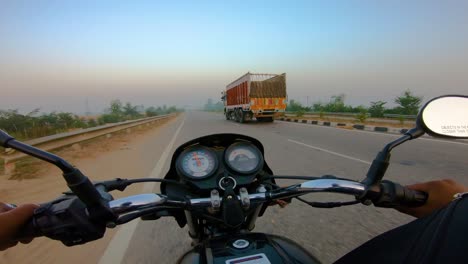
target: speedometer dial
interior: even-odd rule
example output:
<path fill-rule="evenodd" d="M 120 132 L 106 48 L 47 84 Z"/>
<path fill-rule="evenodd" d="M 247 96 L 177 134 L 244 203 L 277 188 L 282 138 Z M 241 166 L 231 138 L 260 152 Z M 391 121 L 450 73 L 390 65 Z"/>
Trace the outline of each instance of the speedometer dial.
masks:
<path fill-rule="evenodd" d="M 200 179 L 205 178 L 210 176 L 214 173 L 217 168 L 218 163 L 215 154 L 210 150 L 206 148 L 195 148 L 195 149 L 187 151 L 181 154 L 178 160 L 178 166 L 181 172 L 186 176 L 193 179 Z"/>
<path fill-rule="evenodd" d="M 255 172 L 260 169 L 263 164 L 263 158 L 260 151 L 254 145 L 247 143 L 235 143 L 226 150 L 225 157 L 226 164 L 234 171 L 243 174 L 250 174 Z"/>

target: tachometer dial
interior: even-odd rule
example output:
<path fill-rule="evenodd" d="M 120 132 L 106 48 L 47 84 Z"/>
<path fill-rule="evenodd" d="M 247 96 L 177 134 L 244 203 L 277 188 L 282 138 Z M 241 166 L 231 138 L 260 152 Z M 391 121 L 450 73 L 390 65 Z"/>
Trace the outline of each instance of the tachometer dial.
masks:
<path fill-rule="evenodd" d="M 230 168 L 236 172 L 243 174 L 250 174 L 255 172 L 259 170 L 263 164 L 263 158 L 260 151 L 254 145 L 247 143 L 236 143 L 232 145 L 226 150 L 225 157 L 225 162 Z"/>
<path fill-rule="evenodd" d="M 205 178 L 210 176 L 214 173 L 217 168 L 218 163 L 215 154 L 211 150 L 204 148 L 195 148 L 195 149 L 187 151 L 181 154 L 178 160 L 178 165 L 181 172 L 186 176 L 193 179 L 200 179 Z"/>

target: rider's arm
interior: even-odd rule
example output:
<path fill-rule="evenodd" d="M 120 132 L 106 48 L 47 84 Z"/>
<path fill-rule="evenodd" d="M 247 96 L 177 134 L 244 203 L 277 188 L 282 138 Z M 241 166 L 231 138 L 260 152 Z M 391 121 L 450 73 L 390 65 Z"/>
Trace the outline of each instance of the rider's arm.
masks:
<path fill-rule="evenodd" d="M 449 179 L 443 179 L 445 180 L 428 181 L 430 182 L 420 183 L 408 186 L 407 187 L 414 190 L 424 191 L 424 192 L 428 193 L 428 199 L 426 204 L 420 207 L 413 208 L 409 208 L 403 207 L 398 208 L 399 211 L 419 218 L 426 216 L 430 214 L 436 210 L 440 209 L 448 205 L 454 198 L 454 194 L 468 192 L 468 187 L 458 183 L 453 180 Z"/>
<path fill-rule="evenodd" d="M 347 263 L 461 263 L 468 258 L 467 228 L 468 217 L 466 213 L 468 208 L 468 198 L 462 198 L 453 206 L 449 205 L 454 198 L 454 194 L 466 192 L 468 188 L 452 180 L 438 180 L 407 186 L 412 189 L 428 192 L 428 201 L 424 206 L 416 208 L 398 208 L 403 212 L 420 218 L 386 232 L 370 240 L 344 256 L 336 262 L 340 264 Z"/>
<path fill-rule="evenodd" d="M 15 246 L 18 242 L 14 242 L 12 241 L 15 236 L 20 230 L 27 220 L 31 218 L 35 209 L 39 206 L 32 204 L 26 204 L 15 208 L 9 205 L 0 202 L 0 251 L 7 249 L 7 248 Z M 32 239 L 26 239 L 19 242 L 25 243 L 29 243 Z"/>

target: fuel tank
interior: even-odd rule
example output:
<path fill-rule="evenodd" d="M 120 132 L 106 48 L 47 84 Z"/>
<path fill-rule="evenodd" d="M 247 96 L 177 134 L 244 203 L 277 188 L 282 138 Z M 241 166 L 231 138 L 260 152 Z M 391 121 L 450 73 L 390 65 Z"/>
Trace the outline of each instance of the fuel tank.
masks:
<path fill-rule="evenodd" d="M 179 259 L 178 263 L 185 264 L 197 264 L 201 263 L 224 264 L 265 264 L 288 263 L 320 263 L 320 261 L 295 242 L 289 239 L 279 236 L 260 233 L 247 233 L 213 238 L 197 246 L 185 254 Z"/>

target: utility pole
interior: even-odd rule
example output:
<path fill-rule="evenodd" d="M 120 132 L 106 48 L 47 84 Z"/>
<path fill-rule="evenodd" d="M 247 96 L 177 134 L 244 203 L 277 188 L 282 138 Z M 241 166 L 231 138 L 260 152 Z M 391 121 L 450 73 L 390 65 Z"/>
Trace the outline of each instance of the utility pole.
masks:
<path fill-rule="evenodd" d="M 306 96 L 307 99 L 307 103 L 306 105 L 308 108 L 309 104 L 309 96 Z"/>
<path fill-rule="evenodd" d="M 90 112 L 89 107 L 88 97 L 86 97 L 86 101 L 85 102 L 86 106 L 86 110 L 85 114 L 88 118 L 90 116 Z"/>

